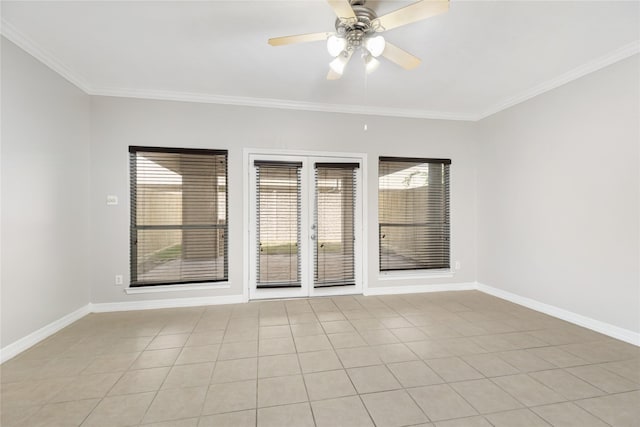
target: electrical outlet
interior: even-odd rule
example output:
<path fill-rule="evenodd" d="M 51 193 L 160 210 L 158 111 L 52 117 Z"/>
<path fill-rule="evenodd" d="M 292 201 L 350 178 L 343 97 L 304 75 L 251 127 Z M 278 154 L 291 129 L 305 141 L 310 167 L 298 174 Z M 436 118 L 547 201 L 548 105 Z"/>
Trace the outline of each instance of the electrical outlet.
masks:
<path fill-rule="evenodd" d="M 107 205 L 111 206 L 118 205 L 118 197 L 114 195 L 107 195 L 106 202 Z"/>
<path fill-rule="evenodd" d="M 115 278 L 115 285 L 123 285 L 123 276 L 121 275 L 116 275 Z"/>
<path fill-rule="evenodd" d="M 460 261 L 455 261 L 455 268 L 456 270 L 460 270 L 461 269 L 461 265 Z"/>

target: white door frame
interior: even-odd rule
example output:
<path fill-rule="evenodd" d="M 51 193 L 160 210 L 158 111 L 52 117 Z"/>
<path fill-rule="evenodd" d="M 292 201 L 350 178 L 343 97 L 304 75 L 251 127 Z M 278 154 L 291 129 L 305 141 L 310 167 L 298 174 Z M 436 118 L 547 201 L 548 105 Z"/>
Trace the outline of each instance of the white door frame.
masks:
<path fill-rule="evenodd" d="M 367 194 L 367 154 L 361 153 L 322 152 L 311 151 L 244 148 L 243 153 L 243 186 L 244 196 L 243 219 L 243 241 L 244 245 L 243 264 L 243 297 L 245 301 L 256 298 L 282 298 L 355 294 L 362 294 L 367 286 Z M 358 196 L 356 200 L 356 208 L 361 214 L 360 224 L 355 227 L 356 244 L 354 248 L 356 255 L 355 259 L 356 287 L 349 289 L 339 287 L 313 288 L 313 266 L 305 260 L 310 260 L 313 252 L 310 239 L 303 237 L 300 250 L 302 259 L 301 274 L 308 284 L 308 289 L 301 287 L 297 293 L 290 288 L 278 289 L 262 289 L 259 296 L 251 295 L 251 285 L 255 279 L 255 273 L 252 269 L 251 257 L 255 256 L 256 227 L 251 225 L 255 207 L 255 201 L 252 197 L 255 180 L 254 168 L 251 163 L 251 159 L 258 156 L 267 156 L 274 160 L 288 160 L 303 161 L 301 209 L 303 213 L 301 220 L 301 226 L 304 231 L 309 230 L 308 218 L 315 196 L 315 192 L 311 185 L 314 179 L 314 171 L 313 162 L 320 159 L 312 159 L 315 157 L 322 158 L 322 161 L 339 160 L 349 160 L 360 163 L 357 185 L 359 186 Z"/>

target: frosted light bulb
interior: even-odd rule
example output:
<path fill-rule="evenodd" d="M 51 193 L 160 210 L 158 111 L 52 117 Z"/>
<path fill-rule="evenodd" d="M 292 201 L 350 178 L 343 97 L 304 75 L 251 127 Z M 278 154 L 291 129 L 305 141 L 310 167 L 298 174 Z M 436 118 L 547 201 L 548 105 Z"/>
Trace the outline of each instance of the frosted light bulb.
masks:
<path fill-rule="evenodd" d="M 377 57 L 381 55 L 385 48 L 386 42 L 382 36 L 376 36 L 374 37 L 370 37 L 365 40 L 365 47 L 373 57 Z"/>
<path fill-rule="evenodd" d="M 336 57 L 346 48 L 346 39 L 338 37 L 332 34 L 327 40 L 327 50 L 331 56 Z"/>

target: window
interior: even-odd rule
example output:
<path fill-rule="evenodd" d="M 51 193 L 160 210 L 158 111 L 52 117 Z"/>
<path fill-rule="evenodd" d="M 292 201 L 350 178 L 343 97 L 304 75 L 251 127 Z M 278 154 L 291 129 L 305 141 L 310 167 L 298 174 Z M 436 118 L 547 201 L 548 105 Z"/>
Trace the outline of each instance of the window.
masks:
<path fill-rule="evenodd" d="M 142 286 L 224 281 L 228 279 L 227 166 L 227 150 L 180 149 L 147 147 L 129 147 L 130 157 L 131 211 L 130 252 L 131 286 Z"/>
<path fill-rule="evenodd" d="M 379 251 L 380 271 L 442 269 L 450 267 L 449 178 L 450 159 L 428 159 L 385 157 L 379 158 Z"/>

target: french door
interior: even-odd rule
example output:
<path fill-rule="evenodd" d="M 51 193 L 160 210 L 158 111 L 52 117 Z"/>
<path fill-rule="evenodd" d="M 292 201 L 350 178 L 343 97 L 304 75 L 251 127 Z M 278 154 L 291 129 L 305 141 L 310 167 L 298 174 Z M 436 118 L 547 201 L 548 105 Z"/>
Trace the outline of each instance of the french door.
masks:
<path fill-rule="evenodd" d="M 249 256 L 249 299 L 301 297 L 362 293 L 362 204 L 361 185 L 362 179 L 361 162 L 359 158 L 339 157 L 263 155 L 251 154 L 249 158 L 250 184 L 249 244 L 251 248 Z"/>

